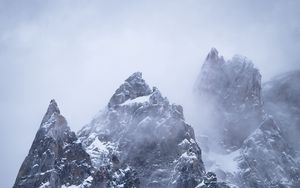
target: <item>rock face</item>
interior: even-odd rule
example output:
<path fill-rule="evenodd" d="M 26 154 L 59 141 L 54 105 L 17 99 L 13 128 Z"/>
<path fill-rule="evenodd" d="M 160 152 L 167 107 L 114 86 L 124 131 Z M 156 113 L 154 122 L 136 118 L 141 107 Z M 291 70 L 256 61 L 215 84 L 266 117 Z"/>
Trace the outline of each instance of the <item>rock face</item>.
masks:
<path fill-rule="evenodd" d="M 64 117 L 61 115 L 56 103 L 54 100 L 52 100 L 44 117 L 29 152 L 20 169 L 13 188 L 51 187 L 57 187 L 73 185 L 87 184 L 92 180 L 91 173 L 91 161 L 89 156 L 82 147 L 81 143 L 77 139 L 75 133 L 70 130 Z"/>
<path fill-rule="evenodd" d="M 254 187 L 258 188 L 275 187 L 300 187 L 300 172 L 299 167 L 295 160 L 295 152 L 289 145 L 285 139 L 280 129 L 271 117 L 266 117 L 266 118 L 257 130 L 246 139 L 240 149 L 240 155 L 237 159 L 240 168 L 237 175 L 239 183 L 238 184 L 242 187 Z"/>
<path fill-rule="evenodd" d="M 223 136 L 220 141 L 227 149 L 234 150 L 239 148 L 244 139 L 251 134 L 253 130 L 255 130 L 262 119 L 261 82 L 261 76 L 257 68 L 256 69 L 251 61 L 245 57 L 236 55 L 231 60 L 225 61 L 223 57 L 219 55 L 216 49 L 212 48 L 205 61 L 202 67 L 198 78 L 195 85 L 196 91 L 198 93 L 198 97 L 204 101 L 208 101 L 213 107 L 213 117 L 215 121 L 213 128 L 220 131 L 218 134 Z"/>
<path fill-rule="evenodd" d="M 300 136 L 299 138 L 300 132 L 300 84 L 299 86 L 300 80 L 300 70 L 296 71 L 290 72 L 277 76 L 270 81 L 263 84 L 263 95 L 264 105 L 266 112 L 272 115 L 277 122 L 279 122 L 278 126 L 280 127 L 284 135 L 291 146 L 298 152 L 300 152 Z"/>
<path fill-rule="evenodd" d="M 182 107 L 178 105 L 170 104 L 167 98 L 163 97 L 157 88 L 151 89 L 142 78 L 142 74 L 138 72 L 128 78 L 116 91 L 109 102 L 107 107 L 94 118 L 92 122 L 79 131 L 78 135 L 86 150 L 91 156 L 93 165 L 99 168 L 104 165 L 108 165 L 110 159 L 112 162 L 112 168 L 119 169 L 133 168 L 137 173 L 139 180 L 134 186 L 147 187 L 156 187 L 154 188 L 167 187 L 190 188 L 195 187 L 204 180 L 205 171 L 201 156 L 201 151 L 195 140 L 194 132 L 191 126 L 185 123 L 183 115 L 183 111 Z"/>

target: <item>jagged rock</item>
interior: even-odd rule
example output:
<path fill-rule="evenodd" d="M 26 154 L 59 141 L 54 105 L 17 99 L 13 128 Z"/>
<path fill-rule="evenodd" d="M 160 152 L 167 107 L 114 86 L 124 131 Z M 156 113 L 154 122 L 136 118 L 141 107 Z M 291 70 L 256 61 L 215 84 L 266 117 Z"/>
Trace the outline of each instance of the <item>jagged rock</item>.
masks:
<path fill-rule="evenodd" d="M 79 185 L 90 180 L 91 178 L 91 163 L 89 155 L 84 150 L 80 142 L 79 143 L 74 132 L 71 132 L 64 117 L 61 115 L 59 110 L 55 101 L 51 100 L 50 104 L 34 140 L 29 152 L 20 169 L 13 188 L 23 188 L 42 187 L 47 188 L 60 187 L 63 185 Z"/>
<path fill-rule="evenodd" d="M 78 133 L 78 135 L 86 150 L 90 154 L 94 166 L 100 168 L 110 162 L 107 159 L 117 155 L 120 167 L 125 168 L 129 167 L 135 170 L 139 179 L 139 187 L 154 187 L 152 188 L 168 187 L 193 188 L 199 184 L 203 179 L 205 171 L 201 157 L 201 151 L 195 140 L 194 132 L 191 126 L 185 123 L 183 114 L 183 110 L 181 106 L 170 104 L 168 100 L 162 96 L 157 88 L 150 89 L 143 79 L 141 73 L 134 73 L 116 91 L 106 108 Z"/>
<path fill-rule="evenodd" d="M 205 61 L 202 67 L 196 82 L 195 87 L 198 97 L 205 101 L 204 105 L 209 103 L 213 108 L 211 109 L 213 116 L 210 118 L 215 120 L 212 125 L 212 129 L 219 130 L 219 133 L 213 132 L 213 134 L 217 134 L 221 136 L 221 141 L 224 147 L 232 151 L 239 148 L 244 139 L 252 133 L 252 131 L 256 129 L 262 119 L 261 83 L 261 75 L 250 60 L 243 56 L 235 55 L 232 59 L 225 61 L 223 57 L 219 55 L 218 51 L 214 48 L 212 48 Z M 212 137 L 215 135 L 208 135 Z"/>
<path fill-rule="evenodd" d="M 195 187 L 196 188 L 230 188 L 229 186 L 222 182 L 223 183 L 221 183 L 217 181 L 217 177 L 215 173 L 211 172 L 207 172 L 209 173 L 206 173 L 204 177 L 202 182 Z"/>
<path fill-rule="evenodd" d="M 133 99 L 138 97 L 143 96 L 149 95 L 152 91 L 151 89 L 145 82 L 142 78 L 142 73 L 140 72 L 136 72 L 124 81 L 126 82 L 120 86 L 116 91 L 110 100 L 108 106 L 110 107 L 116 105 L 121 104 L 129 99 Z"/>
<path fill-rule="evenodd" d="M 298 133 L 295 128 L 299 121 L 299 109 L 296 105 L 300 104 L 299 98 L 300 90 L 298 86 L 300 74 L 295 72 L 293 74 L 281 76 L 265 84 L 263 96 L 265 101 L 265 106 L 263 106 L 260 81 L 261 77 L 258 71 L 248 59 L 240 56 L 234 56 L 230 61 L 225 61 L 223 57 L 218 55 L 217 50 L 213 49 L 208 55 L 202 69 L 196 84 L 196 90 L 199 98 L 204 98 L 204 101 L 213 105 L 213 117 L 215 125 L 212 126 L 212 135 L 208 135 L 209 139 L 213 138 L 213 134 L 218 134 L 225 143 L 220 145 L 231 152 L 226 154 L 209 151 L 215 149 L 210 147 L 205 154 L 205 163 L 210 170 L 214 170 L 221 179 L 234 187 L 256 187 L 260 188 L 275 187 L 299 187 L 299 166 L 296 153 L 291 146 L 291 141 L 294 141 L 294 145 L 299 146 Z M 276 122 L 264 112 L 264 108 L 269 113 L 275 115 Z M 294 134 L 289 128 L 293 126 Z"/>
<path fill-rule="evenodd" d="M 274 120 L 270 117 L 266 117 L 266 118 L 257 130 L 248 137 L 244 142 L 240 150 L 240 155 L 237 159 L 240 168 L 237 177 L 238 184 L 242 187 L 254 187 L 258 188 L 277 187 L 286 187 L 293 188 L 300 187 L 300 171 L 295 160 L 295 152 L 284 138 L 280 129 Z"/>

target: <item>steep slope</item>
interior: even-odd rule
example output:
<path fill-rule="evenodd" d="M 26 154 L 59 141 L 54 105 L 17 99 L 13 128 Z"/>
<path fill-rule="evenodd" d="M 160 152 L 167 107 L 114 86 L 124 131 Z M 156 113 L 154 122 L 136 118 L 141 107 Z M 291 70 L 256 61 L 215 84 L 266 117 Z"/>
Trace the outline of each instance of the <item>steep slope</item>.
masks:
<path fill-rule="evenodd" d="M 291 145 L 296 151 L 300 152 L 300 136 L 299 138 L 300 132 L 300 84 L 299 86 L 300 80 L 300 70 L 296 71 L 290 72 L 282 74 L 263 84 L 263 97 L 265 109 L 268 113 L 272 115 L 279 124 L 278 124 L 286 138 Z"/>
<path fill-rule="evenodd" d="M 205 171 L 201 156 L 201 151 L 195 140 L 194 132 L 191 126 L 185 123 L 183 115 L 183 110 L 181 106 L 172 104 L 155 88 L 151 89 L 142 78 L 142 74 L 138 72 L 130 76 L 116 91 L 109 102 L 106 108 L 95 117 L 92 122 L 79 131 L 78 135 L 86 150 L 91 156 L 93 165 L 98 168 L 112 164 L 112 168 L 119 169 L 133 168 L 136 172 L 139 179 L 133 186 L 162 188 L 163 187 L 193 188 L 199 185 L 198 187 L 204 187 L 209 185 L 222 186 L 217 184 L 215 175 L 211 174 L 205 175 Z"/>
<path fill-rule="evenodd" d="M 70 130 L 64 117 L 61 115 L 59 110 L 55 101 L 51 100 L 50 104 L 34 140 L 29 152 L 20 169 L 13 188 L 23 187 L 21 188 L 44 187 L 44 188 L 51 187 L 57 187 L 82 184 L 89 185 L 92 180 L 91 173 L 91 161 L 89 156 L 83 149 L 81 144 L 77 139 L 75 133 Z"/>
<path fill-rule="evenodd" d="M 240 155 L 237 159 L 239 166 L 239 171 L 237 175 L 238 184 L 242 187 L 254 187 L 258 188 L 277 187 L 294 187 L 292 188 L 300 187 L 300 172 L 299 167 L 295 160 L 295 153 L 283 136 L 283 135 L 280 129 L 271 117 L 266 117 L 266 118 L 257 130 L 248 137 L 244 142 L 240 150 Z"/>
<path fill-rule="evenodd" d="M 208 55 L 204 63 L 197 81 L 196 86 L 197 96 L 205 103 L 199 103 L 201 106 L 208 105 L 214 106 L 210 110 L 213 112 L 210 118 L 214 120 L 210 128 L 211 132 L 208 133 L 208 139 L 203 142 L 202 136 L 199 140 L 201 147 L 205 142 L 208 148 L 204 154 L 205 164 L 209 170 L 215 171 L 219 178 L 224 181 L 233 186 L 240 187 L 256 187 L 260 188 L 275 187 L 299 187 L 299 166 L 296 153 L 291 144 L 293 140 L 295 145 L 299 146 L 298 132 L 296 132 L 296 128 L 299 123 L 299 88 L 298 84 L 300 80 L 297 73 L 281 76 L 265 84 L 263 94 L 264 103 L 262 102 L 260 76 L 259 72 L 248 59 L 240 56 L 234 56 L 231 60 L 226 61 L 218 54 L 217 50 L 213 49 Z M 225 154 L 212 148 L 210 140 L 215 134 L 224 142 L 218 145 L 231 152 Z M 275 121 L 265 113 L 265 108 L 268 113 L 275 115 Z"/>
<path fill-rule="evenodd" d="M 212 117 L 209 119 L 214 119 L 213 123 L 210 125 L 212 130 L 218 130 L 219 132 L 214 131 L 210 137 L 214 137 L 214 134 L 219 134 L 221 145 L 230 150 L 234 150 L 239 148 L 244 139 L 251 134 L 252 131 L 256 129 L 261 120 L 262 114 L 261 89 L 261 75 L 250 60 L 245 57 L 236 55 L 231 59 L 226 62 L 222 56 L 221 57 L 216 49 L 212 48 L 203 65 L 195 85 L 196 92 L 200 101 L 199 105 L 204 106 L 212 106 L 211 111 Z"/>

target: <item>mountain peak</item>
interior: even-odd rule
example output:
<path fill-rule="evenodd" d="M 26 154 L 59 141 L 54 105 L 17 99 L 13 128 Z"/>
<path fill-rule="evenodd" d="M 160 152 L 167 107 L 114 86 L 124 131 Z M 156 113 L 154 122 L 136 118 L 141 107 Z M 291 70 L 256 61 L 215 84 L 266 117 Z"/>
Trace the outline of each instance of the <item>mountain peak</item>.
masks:
<path fill-rule="evenodd" d="M 125 80 L 125 81 L 116 91 L 110 100 L 108 106 L 110 107 L 121 104 L 129 99 L 134 99 L 138 97 L 145 96 L 146 96 L 152 93 L 152 90 L 142 77 L 142 73 L 140 72 L 135 72 Z"/>
<path fill-rule="evenodd" d="M 15 188 L 24 187 L 42 187 L 46 188 L 53 187 L 76 187 L 83 182 L 86 184 L 91 182 L 84 182 L 93 172 L 91 172 L 92 167 L 89 155 L 83 150 L 81 143 L 79 143 L 77 137 L 74 132 L 73 133 L 67 124 L 66 119 L 62 116 L 55 100 L 51 100 L 47 111 L 37 132 L 34 140 L 27 156 L 22 164 L 13 187 Z"/>
<path fill-rule="evenodd" d="M 63 139 L 66 132 L 70 132 L 70 129 L 65 118 L 60 113 L 60 111 L 56 102 L 53 98 L 52 100 L 51 100 L 46 113 L 43 118 L 42 122 L 40 126 L 40 130 L 42 130 L 42 132 L 41 137 L 42 136 L 46 135 L 51 137 L 56 140 L 61 139 Z"/>
<path fill-rule="evenodd" d="M 53 98 L 52 100 L 51 100 L 46 113 L 43 118 L 42 123 L 42 124 L 47 121 L 49 120 L 52 115 L 52 114 L 56 113 L 54 114 L 60 114 L 60 111 L 56 102 Z"/>
<path fill-rule="evenodd" d="M 135 72 L 124 81 L 130 82 L 138 80 L 143 80 L 142 76 L 142 72 Z"/>
<path fill-rule="evenodd" d="M 212 47 L 206 58 L 206 61 L 211 62 L 219 62 L 219 60 L 225 61 L 224 60 L 222 56 L 219 56 L 219 53 L 217 49 L 213 47 Z"/>
<path fill-rule="evenodd" d="M 212 47 L 208 55 L 211 56 L 218 56 L 218 50 L 216 48 Z"/>

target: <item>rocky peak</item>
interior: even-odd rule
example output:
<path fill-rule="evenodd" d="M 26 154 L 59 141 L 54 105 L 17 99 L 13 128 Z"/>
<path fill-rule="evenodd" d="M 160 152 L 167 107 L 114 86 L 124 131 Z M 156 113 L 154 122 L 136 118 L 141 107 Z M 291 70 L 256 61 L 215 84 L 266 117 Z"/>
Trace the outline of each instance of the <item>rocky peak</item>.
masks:
<path fill-rule="evenodd" d="M 109 165 L 109 160 L 113 156 L 117 156 L 119 163 L 117 166 L 124 167 L 128 166 L 136 171 L 140 181 L 140 187 L 183 187 L 190 188 L 195 187 L 204 179 L 205 171 L 201 156 L 201 150 L 196 142 L 193 128 L 184 121 L 183 110 L 181 106 L 170 103 L 167 98 L 163 96 L 157 88 L 150 89 L 143 79 L 141 73 L 134 73 L 117 90 L 111 99 L 107 108 L 101 113 L 88 125 L 79 131 L 78 135 L 86 150 L 90 154 L 93 165 L 99 168 L 104 165 Z"/>
<path fill-rule="evenodd" d="M 58 114 L 56 115 L 60 114 L 60 111 L 56 102 L 53 98 L 52 100 L 51 100 L 46 113 L 43 118 L 42 121 L 41 125 L 49 120 L 53 114 Z"/>
<path fill-rule="evenodd" d="M 162 96 L 161 92 L 155 87 L 153 87 L 153 91 L 150 96 L 149 99 L 150 104 L 153 104 L 166 103 L 164 102 L 169 103 L 168 99 L 167 98 Z"/>
<path fill-rule="evenodd" d="M 224 61 L 224 60 L 223 56 L 219 56 L 219 53 L 216 48 L 213 47 L 208 54 L 205 61 L 207 63 L 223 63 Z"/>
<path fill-rule="evenodd" d="M 198 93 L 209 96 L 216 99 L 220 103 L 226 105 L 226 108 L 234 108 L 239 107 L 242 103 L 249 102 L 261 106 L 261 76 L 258 70 L 254 66 L 250 59 L 240 55 L 236 55 L 231 59 L 227 61 L 224 61 L 223 57 L 218 55 L 218 52 L 214 47 L 209 53 L 203 65 L 198 78 L 196 82 L 196 89 Z"/>
<path fill-rule="evenodd" d="M 13 188 L 34 187 L 42 187 L 46 188 L 55 187 L 60 187 L 72 185 L 78 185 L 82 183 L 87 179 L 91 179 L 91 161 L 89 156 L 82 147 L 81 143 L 77 142 L 78 141 L 75 133 L 70 130 L 64 117 L 61 115 L 56 102 L 52 99 L 40 127 L 37 132 L 34 140 L 28 154 L 23 163 L 20 169 Z"/>
<path fill-rule="evenodd" d="M 223 146 L 224 145 L 231 150 L 237 149 L 245 138 L 254 130 L 255 130 L 261 121 L 262 110 L 261 89 L 261 76 L 258 69 L 255 68 L 250 59 L 240 55 L 235 55 L 229 60 L 224 60 L 222 56 L 220 56 L 217 50 L 213 48 L 209 53 L 201 69 L 195 85 L 196 93 L 201 101 L 205 101 L 205 103 L 212 107 L 212 112 L 208 112 L 215 115 L 211 118 L 215 120 L 214 128 L 219 129 L 221 137 L 225 138 L 221 141 Z"/>
<path fill-rule="evenodd" d="M 53 98 L 52 100 L 51 100 L 46 113 L 43 118 L 42 122 L 40 126 L 40 132 L 47 136 L 49 136 L 56 140 L 59 139 L 64 139 L 66 133 L 67 133 L 71 132 L 66 120 L 60 113 L 60 111 L 56 102 Z"/>
<path fill-rule="evenodd" d="M 110 107 L 123 103 L 129 99 L 134 99 L 138 97 L 145 96 L 146 96 L 152 93 L 152 91 L 148 84 L 146 83 L 142 77 L 142 73 L 140 72 L 135 72 L 129 77 L 124 81 L 126 82 L 122 84 L 116 91 L 110 100 L 108 104 L 109 108 Z"/>

